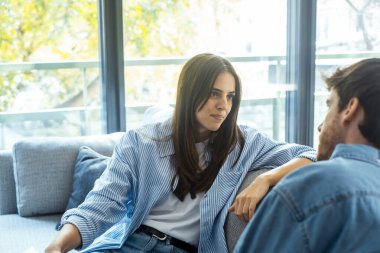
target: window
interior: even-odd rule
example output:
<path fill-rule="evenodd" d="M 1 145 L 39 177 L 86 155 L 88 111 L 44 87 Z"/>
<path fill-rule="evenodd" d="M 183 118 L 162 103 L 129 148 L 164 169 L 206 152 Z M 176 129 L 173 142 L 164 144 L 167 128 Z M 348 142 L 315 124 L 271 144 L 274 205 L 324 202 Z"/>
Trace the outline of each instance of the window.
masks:
<path fill-rule="evenodd" d="M 248 0 L 166 0 L 162 1 L 148 0 L 129 1 L 125 0 L 39 1 L 3 0 L 1 6 L 3 11 L 0 20 L 2 29 L 0 43 L 0 149 L 10 148 L 14 142 L 23 137 L 60 135 L 67 136 L 98 134 L 104 131 L 104 125 L 115 119 L 116 128 L 126 122 L 127 130 L 142 123 L 143 113 L 148 106 L 159 103 L 174 104 L 178 76 L 184 62 L 197 53 L 212 52 L 230 59 L 241 77 L 243 86 L 243 98 L 238 121 L 242 123 L 252 125 L 278 140 L 295 141 L 308 144 L 314 140 L 314 147 L 318 144 L 317 124 L 324 119 L 326 92 L 320 73 L 328 74 L 338 66 L 345 66 L 364 58 L 380 56 L 379 28 L 380 0 L 321 0 L 317 1 L 287 0 L 252 1 Z M 98 27 L 113 30 L 115 24 L 104 18 L 103 8 L 98 15 L 98 3 L 112 5 L 116 2 L 121 5 L 122 18 L 117 19 L 116 25 L 122 24 L 123 36 L 124 66 L 115 60 L 116 66 L 121 68 L 124 89 L 120 84 L 111 85 L 112 95 L 104 99 L 104 93 L 109 92 L 101 84 L 100 72 L 104 76 L 106 62 L 99 63 L 99 41 L 110 39 L 101 31 L 102 40 L 98 39 Z M 314 12 L 315 2 L 317 6 L 315 70 L 314 65 L 314 32 L 304 35 L 309 27 L 314 28 Z M 119 101 L 120 113 L 109 106 L 109 101 Z M 304 126 L 301 122 L 311 122 L 314 118 L 314 123 Z M 102 22 L 109 23 L 104 28 Z M 104 120 L 103 110 L 107 116 Z"/>
<path fill-rule="evenodd" d="M 101 132 L 99 75 L 98 62 L 97 0 L 71 1 L 38 1 L 2 0 L 1 4 L 2 12 L 0 16 L 1 31 L 0 52 L 0 149 L 10 148 L 15 141 L 23 137 L 56 135 L 69 136 L 96 134 Z"/>
<path fill-rule="evenodd" d="M 285 84 L 284 72 L 286 61 L 286 20 L 287 8 L 286 1 L 277 0 L 261 1 L 239 0 L 202 0 L 198 1 L 178 0 L 156 2 L 143 0 L 131 1 L 123 0 L 123 9 L 125 73 L 125 89 L 127 128 L 134 127 L 140 123 L 144 110 L 152 104 L 164 103 L 174 104 L 178 77 L 183 63 L 189 58 L 198 53 L 209 52 L 221 55 L 231 60 L 242 80 L 243 88 L 243 99 L 239 115 L 239 122 L 253 125 L 275 138 L 281 140 L 285 139 L 285 95 L 290 86 Z"/>
<path fill-rule="evenodd" d="M 338 67 L 343 67 L 354 63 L 365 58 L 376 57 L 380 57 L 380 38 L 378 34 L 380 30 L 380 1 L 376 0 L 370 0 L 366 1 L 362 0 L 355 1 L 351 0 L 319 0 L 317 4 L 316 48 L 315 91 L 314 95 L 315 99 L 315 115 L 314 120 L 315 124 L 314 133 L 314 145 L 316 148 L 319 143 L 317 125 L 322 122 L 327 109 L 325 103 L 328 93 L 321 78 L 321 74 L 329 75 Z"/>

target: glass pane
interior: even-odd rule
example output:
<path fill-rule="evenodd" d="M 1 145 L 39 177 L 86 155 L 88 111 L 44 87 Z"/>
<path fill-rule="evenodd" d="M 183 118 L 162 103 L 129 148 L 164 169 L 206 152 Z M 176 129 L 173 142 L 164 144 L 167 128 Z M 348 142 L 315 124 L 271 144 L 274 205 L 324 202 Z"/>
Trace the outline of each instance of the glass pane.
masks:
<path fill-rule="evenodd" d="M 314 120 L 315 124 L 314 135 L 314 146 L 317 147 L 319 142 L 317 128 L 318 124 L 322 122 L 327 109 L 325 103 L 328 93 L 321 78 L 321 74 L 329 75 L 338 67 L 343 67 L 354 63 L 365 58 L 380 57 L 380 38 L 379 34 L 380 28 L 380 2 L 375 0 L 318 0 L 317 5 L 316 49 L 315 98 L 315 113 Z"/>
<path fill-rule="evenodd" d="M 285 136 L 284 126 L 285 118 L 284 108 L 286 87 L 284 83 L 285 58 L 286 52 L 286 18 L 287 8 L 286 1 L 278 0 L 259 1 L 243 0 L 164 0 L 159 2 L 152 0 L 141 0 L 131 1 L 123 0 L 124 31 L 125 77 L 127 116 L 127 129 L 139 125 L 142 118 L 142 114 L 147 106 L 159 103 L 174 103 L 177 79 L 183 64 L 187 59 L 199 53 L 208 52 L 215 53 L 228 58 L 232 61 L 242 80 L 243 86 L 243 100 L 239 116 L 239 122 L 253 125 L 277 139 L 284 140 Z"/>
<path fill-rule="evenodd" d="M 100 112 L 98 55 L 97 0 L 73 1 L 45 0 L 38 1 L 4 0 L 1 3 L 2 13 L 0 17 L 1 31 L 0 52 L 0 149 L 9 148 L 18 139 L 30 136 L 48 136 L 52 135 L 71 136 L 101 133 Z"/>

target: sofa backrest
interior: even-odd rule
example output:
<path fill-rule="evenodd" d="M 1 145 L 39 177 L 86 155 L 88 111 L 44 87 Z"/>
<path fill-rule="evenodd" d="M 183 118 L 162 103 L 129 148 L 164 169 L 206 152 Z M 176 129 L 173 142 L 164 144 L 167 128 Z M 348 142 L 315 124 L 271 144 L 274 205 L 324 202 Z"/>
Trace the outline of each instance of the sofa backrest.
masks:
<path fill-rule="evenodd" d="M 17 211 L 16 202 L 15 183 L 13 173 L 13 167 L 12 150 L 2 150 L 0 153 L 0 215 L 16 213 Z"/>
<path fill-rule="evenodd" d="M 0 171 L 1 175 L 0 184 L 0 214 L 15 213 L 17 208 L 18 214 L 22 216 L 31 216 L 56 213 L 61 213 L 65 210 L 72 188 L 72 180 L 76 157 L 81 146 L 87 146 L 99 153 L 106 156 L 111 156 L 115 145 L 120 139 L 123 133 L 116 133 L 107 135 L 72 137 L 35 137 L 23 139 L 14 144 L 11 153 L 7 151 L 0 153 L 1 164 Z M 3 159 L 8 165 L 3 164 Z"/>

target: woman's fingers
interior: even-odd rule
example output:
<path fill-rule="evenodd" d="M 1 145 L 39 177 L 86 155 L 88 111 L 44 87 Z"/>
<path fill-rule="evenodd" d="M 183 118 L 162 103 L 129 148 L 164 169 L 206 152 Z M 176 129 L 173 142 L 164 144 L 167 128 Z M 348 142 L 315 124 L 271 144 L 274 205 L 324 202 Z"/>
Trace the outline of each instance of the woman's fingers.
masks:
<path fill-rule="evenodd" d="M 239 194 L 237 196 L 233 204 L 229 209 L 229 211 L 234 213 L 240 219 L 247 222 L 253 217 L 255 211 L 258 204 L 266 194 L 268 191 L 270 186 L 268 181 L 258 177 L 245 189 Z"/>

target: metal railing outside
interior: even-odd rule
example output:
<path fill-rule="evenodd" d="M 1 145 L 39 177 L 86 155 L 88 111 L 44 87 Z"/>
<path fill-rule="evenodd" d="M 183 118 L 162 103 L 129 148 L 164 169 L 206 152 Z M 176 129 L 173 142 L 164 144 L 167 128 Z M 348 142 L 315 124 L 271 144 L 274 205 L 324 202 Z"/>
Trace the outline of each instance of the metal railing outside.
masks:
<path fill-rule="evenodd" d="M 0 149 L 9 148 L 6 140 L 10 131 L 14 131 L 11 126 L 28 122 L 39 122 L 43 125 L 48 125 L 52 122 L 62 122 L 66 121 L 69 115 L 74 115 L 79 123 L 74 127 L 78 129 L 74 134 L 81 135 L 88 135 L 94 133 L 87 130 L 89 124 L 87 113 L 98 115 L 99 118 L 94 120 L 98 126 L 100 132 L 100 108 L 96 107 L 77 107 L 75 108 L 63 108 L 40 111 L 28 112 L 0 112 Z M 64 61 L 62 62 L 41 62 L 19 63 L 0 63 L 0 72 L 15 71 L 47 70 L 68 69 L 80 69 L 83 77 L 83 87 L 87 87 L 86 71 L 90 68 L 98 68 L 100 62 L 96 61 Z M 281 94 L 268 98 L 260 98 L 244 100 L 241 105 L 241 107 L 270 106 L 272 113 L 271 133 L 267 132 L 275 139 L 280 138 L 280 130 L 282 127 L 283 116 L 281 116 L 285 97 Z M 380 52 L 361 52 L 358 53 L 320 54 L 316 56 L 316 66 L 326 64 L 333 64 L 340 65 L 359 59 L 373 57 L 380 57 Z M 275 66 L 275 83 L 282 83 L 282 71 L 286 63 L 286 56 L 276 55 L 278 56 L 234 56 L 226 57 L 232 62 L 268 62 L 268 65 Z M 183 57 L 176 58 L 159 58 L 127 59 L 124 63 L 126 68 L 133 66 L 177 65 L 183 64 L 188 59 Z M 137 126 L 141 122 L 145 109 L 151 105 L 149 104 L 143 105 L 126 105 L 128 119 L 132 118 L 132 123 L 128 128 Z M 43 136 L 64 134 L 64 131 L 60 133 L 47 131 L 46 133 L 40 132 L 37 134 Z M 34 135 L 35 133 L 29 135 L 26 133 L 15 138 L 20 138 Z M 244 117 L 239 116 L 244 122 Z"/>

